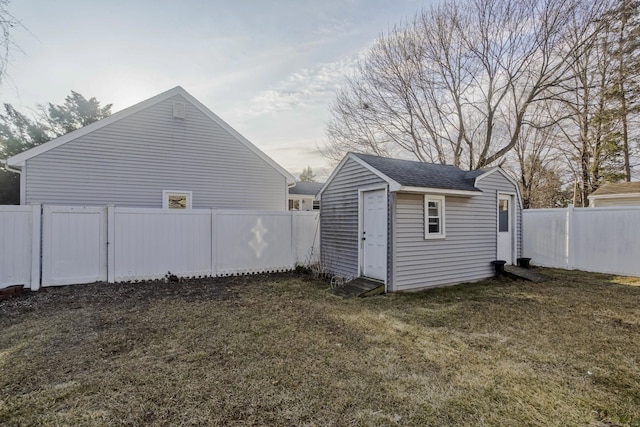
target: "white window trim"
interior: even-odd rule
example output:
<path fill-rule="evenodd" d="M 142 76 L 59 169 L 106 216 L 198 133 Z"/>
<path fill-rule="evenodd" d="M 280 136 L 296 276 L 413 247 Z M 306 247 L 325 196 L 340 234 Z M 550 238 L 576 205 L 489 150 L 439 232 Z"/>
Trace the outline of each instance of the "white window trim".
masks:
<path fill-rule="evenodd" d="M 163 190 L 162 195 L 162 209 L 169 209 L 168 202 L 170 196 L 175 195 L 182 196 L 186 196 L 187 204 L 186 209 L 192 209 L 192 191 L 165 190 Z"/>
<path fill-rule="evenodd" d="M 296 197 L 289 197 L 288 202 L 288 210 L 291 211 L 299 211 L 302 206 L 302 198 Z M 298 201 L 298 209 L 294 209 L 291 207 L 292 201 L 294 205 L 296 201 L 297 203 Z"/>
<path fill-rule="evenodd" d="M 445 205 L 445 196 L 441 195 L 436 195 L 426 194 L 424 197 L 424 238 L 428 240 L 435 239 L 445 239 L 446 237 Z M 429 233 L 428 222 L 428 203 L 431 201 L 438 202 L 440 209 L 440 233 Z"/>

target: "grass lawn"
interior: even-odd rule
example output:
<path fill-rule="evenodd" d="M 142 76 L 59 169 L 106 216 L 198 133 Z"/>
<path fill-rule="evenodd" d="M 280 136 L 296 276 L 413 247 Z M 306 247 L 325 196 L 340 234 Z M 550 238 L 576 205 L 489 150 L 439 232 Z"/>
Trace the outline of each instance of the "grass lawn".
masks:
<path fill-rule="evenodd" d="M 411 294 L 396 294 L 363 299 L 342 299 L 327 292 L 328 284 L 303 275 L 289 274 L 186 281 L 182 283 L 98 284 L 51 288 L 0 303 L 0 425 L 500 425 L 589 426 L 640 425 L 640 279 L 555 270 L 543 270 L 552 280 L 542 284 L 494 279 L 481 282 Z"/>

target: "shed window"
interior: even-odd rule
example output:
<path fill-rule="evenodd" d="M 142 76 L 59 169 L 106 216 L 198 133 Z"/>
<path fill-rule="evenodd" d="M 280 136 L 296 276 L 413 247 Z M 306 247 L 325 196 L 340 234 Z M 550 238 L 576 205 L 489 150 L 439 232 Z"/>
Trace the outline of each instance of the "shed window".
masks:
<path fill-rule="evenodd" d="M 498 218 L 499 220 L 499 232 L 509 232 L 509 199 L 500 199 L 499 202 Z"/>
<path fill-rule="evenodd" d="M 163 209 L 192 209 L 192 191 L 177 191 L 163 190 Z"/>
<path fill-rule="evenodd" d="M 425 239 L 441 238 L 445 238 L 445 200 L 444 196 L 425 195 L 424 205 L 425 219 Z"/>

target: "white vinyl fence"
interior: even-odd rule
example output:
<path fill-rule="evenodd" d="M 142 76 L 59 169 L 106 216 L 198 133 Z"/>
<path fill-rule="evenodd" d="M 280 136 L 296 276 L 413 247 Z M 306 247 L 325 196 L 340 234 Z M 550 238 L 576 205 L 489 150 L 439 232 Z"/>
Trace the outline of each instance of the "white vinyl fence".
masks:
<path fill-rule="evenodd" d="M 42 248 L 42 285 L 63 285 L 79 283 L 88 283 L 107 280 L 107 225 L 106 218 L 107 208 L 101 207 L 75 207 L 43 206 Z"/>
<path fill-rule="evenodd" d="M 40 204 L 31 206 L 0 206 L 0 289 L 6 287 L 18 284 L 22 284 L 26 287 L 38 286 L 40 275 L 40 239 L 41 213 Z M 37 235 L 33 231 L 38 230 Z"/>
<path fill-rule="evenodd" d="M 523 211 L 523 255 L 531 258 L 534 265 L 625 275 L 640 276 L 640 207 L 575 208 L 571 207 L 564 209 L 532 209 Z"/>
<path fill-rule="evenodd" d="M 0 206 L 0 288 L 20 284 L 35 290 L 42 286 L 86 283 L 100 281 L 108 282 L 159 279 L 170 273 L 179 277 L 217 276 L 293 270 L 298 265 L 309 265 L 319 260 L 319 212 L 292 212 L 195 209 L 181 211 L 173 210 L 106 207 L 72 207 L 46 206 L 42 208 L 42 228 L 40 221 L 40 206 Z"/>

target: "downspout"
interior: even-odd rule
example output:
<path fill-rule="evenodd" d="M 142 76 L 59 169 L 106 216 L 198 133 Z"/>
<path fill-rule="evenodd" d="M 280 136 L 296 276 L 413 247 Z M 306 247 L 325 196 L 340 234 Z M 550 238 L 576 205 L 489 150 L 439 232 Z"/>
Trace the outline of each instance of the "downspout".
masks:
<path fill-rule="evenodd" d="M 295 180 L 292 182 L 287 182 L 285 179 L 286 185 L 287 183 L 287 188 L 285 196 L 285 210 L 288 211 L 289 209 L 289 190 L 294 187 L 296 186 L 296 184 Z"/>
<path fill-rule="evenodd" d="M 6 170 L 10 172 L 16 173 L 20 175 L 20 205 L 26 204 L 24 202 L 24 197 L 23 183 L 24 177 L 22 173 L 22 169 L 18 169 L 11 167 L 8 163 L 8 159 L 7 159 L 2 160 L 2 161 Z"/>
<path fill-rule="evenodd" d="M 23 172 L 19 169 L 12 168 L 12 167 L 8 165 L 8 159 L 4 159 L 3 161 L 5 169 L 8 171 L 20 174 Z"/>

